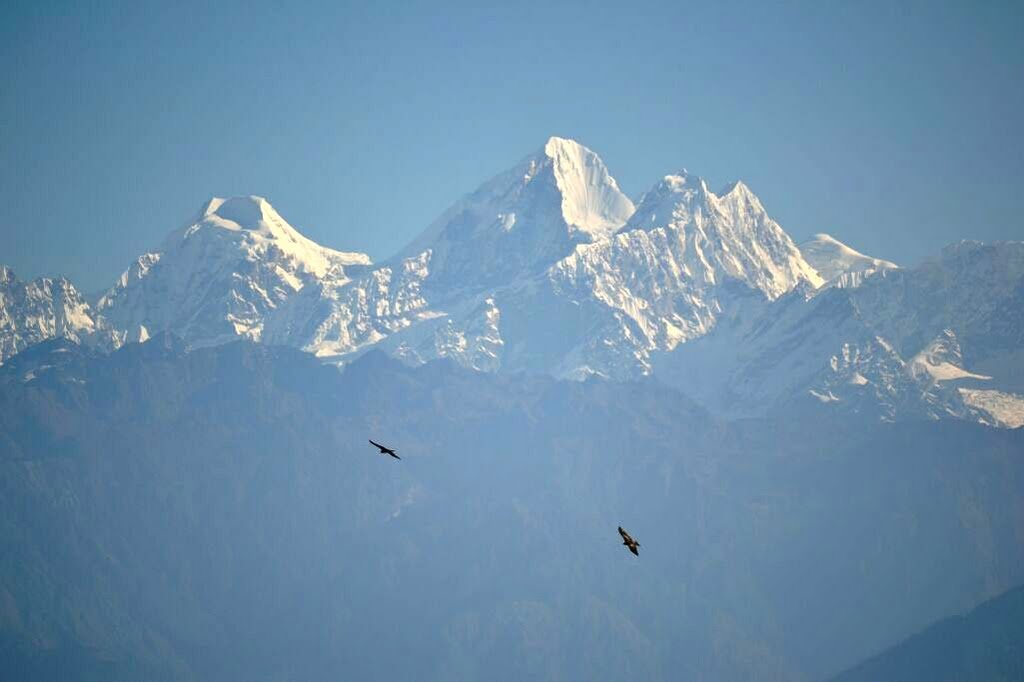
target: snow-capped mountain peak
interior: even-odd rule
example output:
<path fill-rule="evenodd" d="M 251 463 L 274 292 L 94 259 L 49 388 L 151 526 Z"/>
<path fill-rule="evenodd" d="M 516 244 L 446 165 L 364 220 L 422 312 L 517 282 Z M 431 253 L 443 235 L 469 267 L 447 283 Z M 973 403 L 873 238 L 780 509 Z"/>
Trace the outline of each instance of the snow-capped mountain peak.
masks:
<path fill-rule="evenodd" d="M 53 337 L 67 338 L 76 342 L 89 341 L 105 347 L 111 347 L 113 339 L 98 328 L 96 317 L 88 303 L 71 282 L 62 277 L 53 278 L 41 277 L 31 281 L 21 281 L 11 269 L 0 265 L 0 364 L 9 357 L 32 345 Z"/>
<path fill-rule="evenodd" d="M 723 196 L 716 195 L 701 178 L 684 171 L 665 177 L 643 196 L 631 220 L 610 239 L 580 246 L 548 273 L 551 288 L 560 297 L 575 302 L 592 300 L 595 318 L 585 324 L 595 332 L 557 368 L 557 373 L 575 377 L 591 374 L 619 377 L 652 372 L 651 353 L 668 351 L 711 332 L 722 315 L 748 305 L 753 298 L 763 303 L 778 297 L 800 285 L 817 286 L 821 281 L 785 232 L 766 214 L 760 201 L 744 186 L 737 183 Z"/>
<path fill-rule="evenodd" d="M 714 195 L 718 201 L 720 208 L 731 212 L 735 215 L 742 214 L 758 214 L 767 213 L 758 196 L 742 181 L 735 181 L 724 188 L 718 193 Z"/>
<path fill-rule="evenodd" d="M 626 226 L 620 229 L 620 232 L 636 229 L 656 228 L 680 220 L 685 220 L 706 201 L 706 196 L 709 192 L 707 184 L 702 178 L 692 175 L 684 169 L 677 173 L 664 176 L 653 188 L 642 196 L 633 215 Z"/>
<path fill-rule="evenodd" d="M 625 222 L 634 211 L 633 203 L 620 189 L 597 154 L 574 140 L 551 137 L 540 150 L 522 160 L 512 168 L 496 176 L 454 204 L 398 255 L 397 260 L 413 258 L 430 251 L 431 282 L 474 288 L 508 282 L 525 275 L 537 274 L 572 252 L 575 245 L 590 243 L 606 238 Z"/>
<path fill-rule="evenodd" d="M 857 285 L 865 277 L 878 271 L 898 268 L 896 263 L 864 255 L 826 233 L 814 234 L 811 239 L 798 245 L 804 258 L 820 275 L 825 282 L 846 286 Z"/>
<path fill-rule="evenodd" d="M 96 307 L 119 329 L 145 328 L 150 334 L 170 330 L 194 345 L 217 343 L 239 336 L 261 339 L 266 324 L 288 299 L 309 284 L 337 284 L 349 281 L 349 271 L 370 265 L 370 258 L 364 254 L 335 251 L 307 239 L 287 222 L 265 198 L 254 196 L 207 200 L 196 219 L 170 234 L 158 251 L 142 255 L 101 299 Z"/>
<path fill-rule="evenodd" d="M 596 153 L 575 141 L 558 137 L 551 137 L 544 146 L 543 153 L 550 160 L 552 174 L 562 196 L 562 216 L 570 227 L 584 232 L 595 238 L 605 237 L 625 223 L 635 210 L 632 201 L 621 192 L 616 182 Z"/>
<path fill-rule="evenodd" d="M 240 196 L 228 198 L 214 197 L 205 202 L 197 218 L 188 225 L 171 234 L 162 251 L 172 250 L 201 231 L 214 229 L 237 233 L 234 238 L 247 242 L 252 246 L 275 247 L 295 261 L 296 266 L 318 276 L 324 276 L 333 267 L 339 265 L 370 265 L 370 259 L 366 254 L 336 251 L 320 245 L 304 236 L 287 222 L 265 198 L 258 196 Z"/>
<path fill-rule="evenodd" d="M 731 184 L 719 195 L 710 190 L 705 180 L 685 171 L 665 177 L 643 197 L 632 218 L 619 232 L 665 230 L 683 242 L 679 250 L 685 268 L 694 276 L 713 282 L 724 277 L 740 280 L 774 298 L 790 290 L 802 280 L 818 287 L 821 283 L 819 275 L 803 258 L 788 234 L 769 216 L 757 196 L 742 181 Z"/>

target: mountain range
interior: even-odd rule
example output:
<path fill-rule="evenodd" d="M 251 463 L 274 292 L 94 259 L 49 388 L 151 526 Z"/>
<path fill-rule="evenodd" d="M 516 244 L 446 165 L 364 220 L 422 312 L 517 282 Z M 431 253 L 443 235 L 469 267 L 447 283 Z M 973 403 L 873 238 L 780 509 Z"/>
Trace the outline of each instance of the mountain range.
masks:
<path fill-rule="evenodd" d="M 558 378 L 627 380 L 650 375 L 678 389 L 717 414 L 737 418 L 795 409 L 866 413 L 879 420 L 954 418 L 1005 428 L 1024 423 L 1024 242 L 953 244 L 920 266 L 905 268 L 858 252 L 824 233 L 798 245 L 769 215 L 757 196 L 741 181 L 713 191 L 703 179 L 684 171 L 663 177 L 633 205 L 595 152 L 572 140 L 552 137 L 536 152 L 458 201 L 395 256 L 375 265 L 367 255 L 325 248 L 302 236 L 261 196 L 212 199 L 154 250 L 139 257 L 105 293 L 90 301 L 65 279 L 19 280 L 5 267 L 0 280 L 0 361 L 44 339 L 60 336 L 106 351 L 168 331 L 194 349 L 243 339 L 298 348 L 331 363 L 344 364 L 373 348 L 413 365 L 444 357 L 477 371 L 547 374 Z"/>
<path fill-rule="evenodd" d="M 594 152 L 571 140 L 551 137 L 543 147 L 454 204 L 397 255 L 384 261 L 315 244 L 258 196 L 211 199 L 104 291 L 88 297 L 63 277 L 24 281 L 0 267 L 0 621 L 0 673 L 24 680 L 168 680 L 395 679 L 821 680 L 878 678 L 906 663 L 920 671 L 947 627 L 867 662 L 867 658 L 1024 580 L 1024 243 L 959 242 L 912 268 L 864 254 L 823 233 L 797 244 L 742 181 L 715 190 L 686 170 L 665 176 L 633 202 Z M 973 671 L 986 646 L 1000 646 L 1020 592 L 1007 610 L 982 608 L 976 646 L 957 659 Z M 623 550 L 615 528 L 621 524 L 643 545 L 640 558 Z M 402 461 L 379 457 L 367 437 L 397 448 Z"/>

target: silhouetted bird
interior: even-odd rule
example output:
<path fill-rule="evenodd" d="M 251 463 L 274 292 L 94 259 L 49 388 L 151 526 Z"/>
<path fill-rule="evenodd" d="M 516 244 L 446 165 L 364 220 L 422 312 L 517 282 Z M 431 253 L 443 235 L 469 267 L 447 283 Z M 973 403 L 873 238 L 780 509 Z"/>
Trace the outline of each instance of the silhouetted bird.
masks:
<path fill-rule="evenodd" d="M 631 537 L 628 532 L 624 530 L 620 525 L 617 530 L 623 539 L 623 544 L 628 547 L 633 554 L 639 556 L 638 547 L 641 545 Z"/>
<path fill-rule="evenodd" d="M 373 441 L 372 442 L 372 438 L 369 442 L 380 450 L 380 454 L 387 454 L 396 459 L 402 459 L 396 454 L 395 450 L 391 449 Z"/>

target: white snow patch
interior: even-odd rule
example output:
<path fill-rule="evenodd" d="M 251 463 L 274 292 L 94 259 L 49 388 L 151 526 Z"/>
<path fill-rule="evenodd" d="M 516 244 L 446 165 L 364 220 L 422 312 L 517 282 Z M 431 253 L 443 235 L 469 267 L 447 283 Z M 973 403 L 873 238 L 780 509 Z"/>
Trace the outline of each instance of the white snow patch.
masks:
<path fill-rule="evenodd" d="M 824 393 L 811 389 L 807 392 L 811 395 L 823 403 L 838 402 L 840 399 L 834 395 L 831 391 L 827 391 Z"/>
<path fill-rule="evenodd" d="M 970 372 L 960 366 L 963 361 L 960 345 L 954 332 L 950 329 L 946 329 L 908 362 L 908 368 L 913 376 L 918 377 L 927 375 L 937 382 L 965 379 L 990 380 L 991 377 Z"/>
<path fill-rule="evenodd" d="M 948 362 L 944 362 L 933 364 L 923 361 L 917 361 L 913 366 L 920 371 L 926 372 L 930 375 L 937 381 L 948 381 L 968 378 L 982 380 L 989 380 L 993 377 L 972 373 Z"/>
<path fill-rule="evenodd" d="M 858 372 L 853 372 L 848 380 L 851 385 L 865 385 L 869 383 L 868 379 Z"/>
<path fill-rule="evenodd" d="M 959 391 L 965 403 L 970 406 L 988 413 L 995 421 L 995 425 L 1010 428 L 1018 428 L 1024 425 L 1024 396 L 993 390 L 972 389 L 960 388 Z"/>

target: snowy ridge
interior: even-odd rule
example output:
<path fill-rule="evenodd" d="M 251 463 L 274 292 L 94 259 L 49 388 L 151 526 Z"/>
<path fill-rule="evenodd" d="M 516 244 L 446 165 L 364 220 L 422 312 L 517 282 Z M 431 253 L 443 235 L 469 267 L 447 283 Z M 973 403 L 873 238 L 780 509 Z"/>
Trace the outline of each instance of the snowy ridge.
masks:
<path fill-rule="evenodd" d="M 435 318 L 440 314 L 430 310 L 421 290 L 423 282 L 429 273 L 430 253 L 426 252 L 420 256 L 372 269 L 351 283 L 347 280 L 319 282 L 305 288 L 275 315 L 267 333 L 266 341 L 296 346 L 322 357 L 337 358 L 361 351 L 420 321 Z"/>
<path fill-rule="evenodd" d="M 991 370 L 977 371 L 974 367 L 994 367 L 1010 379 L 1020 366 L 1017 352 L 1024 327 L 1024 243 L 1009 243 L 996 246 L 964 245 L 944 251 L 941 258 L 914 269 L 885 271 L 856 288 L 831 288 L 802 295 L 799 289 L 764 307 L 749 309 L 728 319 L 708 335 L 670 354 L 658 356 L 654 370 L 662 379 L 687 391 L 718 412 L 738 416 L 758 415 L 801 401 L 801 396 L 831 410 L 867 413 L 885 421 L 903 418 L 958 418 L 996 425 L 1009 425 L 1018 392 L 1004 390 L 1005 380 Z M 1003 416 L 987 410 L 997 405 Z"/>
<path fill-rule="evenodd" d="M 108 349 L 118 346 L 119 340 L 116 335 L 106 331 L 103 324 L 78 290 L 66 278 L 38 278 L 30 282 L 21 281 L 7 266 L 0 266 L 0 362 L 37 343 L 55 337 L 66 338 L 77 343 L 92 343 Z"/>
<path fill-rule="evenodd" d="M 702 179 L 685 174 L 667 176 L 643 197 L 632 219 L 611 239 L 578 247 L 573 254 L 557 263 L 548 274 L 553 292 L 577 301 L 586 296 L 605 309 L 597 343 L 588 340 L 589 352 L 578 351 L 579 367 L 565 366 L 560 373 L 570 377 L 593 373 L 618 379 L 651 372 L 650 352 L 670 350 L 713 330 L 721 310 L 731 308 L 738 291 L 741 299 L 752 293 L 768 302 L 804 283 L 814 288 L 822 283 L 785 232 L 771 219 L 755 195 L 743 183 L 736 183 L 720 197 L 709 190 Z"/>
<path fill-rule="evenodd" d="M 799 248 L 804 258 L 818 273 L 827 285 L 851 287 L 860 285 L 863 279 L 880 270 L 896 269 L 897 265 L 889 261 L 866 256 L 827 234 L 821 233 L 815 235 L 809 240 L 800 244 Z"/>
<path fill-rule="evenodd" d="M 821 281 L 814 269 L 805 261 L 788 234 L 769 216 L 757 196 L 742 182 L 735 182 L 719 195 L 709 190 L 705 180 L 685 172 L 667 176 L 644 196 L 635 214 L 620 232 L 627 233 L 635 230 L 671 234 L 679 247 L 681 272 L 698 281 L 714 285 L 727 277 L 747 283 L 773 299 L 790 290 L 801 281 L 820 286 Z"/>

